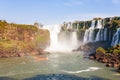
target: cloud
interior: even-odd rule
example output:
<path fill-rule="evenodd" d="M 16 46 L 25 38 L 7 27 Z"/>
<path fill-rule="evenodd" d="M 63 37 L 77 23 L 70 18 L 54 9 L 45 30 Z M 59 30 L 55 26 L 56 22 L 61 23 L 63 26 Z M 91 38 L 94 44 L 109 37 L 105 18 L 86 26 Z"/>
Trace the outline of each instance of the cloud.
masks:
<path fill-rule="evenodd" d="M 77 6 L 78 5 L 82 5 L 84 3 L 80 0 L 68 0 L 62 4 L 68 7 Z"/>
<path fill-rule="evenodd" d="M 115 4 L 119 4 L 120 2 L 120 0 L 113 0 L 111 1 Z"/>

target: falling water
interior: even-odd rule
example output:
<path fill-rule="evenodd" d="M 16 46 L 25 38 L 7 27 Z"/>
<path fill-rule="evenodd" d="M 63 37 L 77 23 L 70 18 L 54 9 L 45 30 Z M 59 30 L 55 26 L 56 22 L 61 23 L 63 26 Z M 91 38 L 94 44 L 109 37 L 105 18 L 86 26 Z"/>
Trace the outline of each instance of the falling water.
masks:
<path fill-rule="evenodd" d="M 47 25 L 42 27 L 45 29 L 48 29 L 50 33 L 50 46 L 46 49 L 48 50 L 52 50 L 57 49 L 58 39 L 58 34 L 60 31 L 60 25 Z"/>
<path fill-rule="evenodd" d="M 102 29 L 102 20 L 99 20 L 98 19 L 96 28 L 101 29 Z"/>
<path fill-rule="evenodd" d="M 88 42 L 89 38 L 89 30 L 86 30 L 84 35 L 84 39 L 83 42 Z"/>
<path fill-rule="evenodd" d="M 95 28 L 95 20 L 93 20 L 90 28 L 93 29 Z"/>
<path fill-rule="evenodd" d="M 73 49 L 78 45 L 77 42 L 77 34 L 76 33 L 78 32 L 68 32 L 70 33 L 65 32 L 65 35 L 60 36 L 60 38 L 64 38 L 67 40 L 58 40 L 59 33 L 62 33 L 60 32 L 61 28 L 61 25 L 47 25 L 42 27 L 45 29 L 48 29 L 50 33 L 50 46 L 45 50 L 52 51 L 57 51 L 61 52 L 68 51 L 72 51 L 72 49 Z"/>
<path fill-rule="evenodd" d="M 114 45 L 120 44 L 120 29 L 119 27 L 113 37 L 112 41 L 111 46 L 116 46 Z"/>
<path fill-rule="evenodd" d="M 95 28 L 95 20 L 93 20 L 90 28 L 85 31 L 84 39 L 84 43 L 88 42 L 101 41 L 106 41 L 107 39 L 107 29 L 102 29 L 105 27 L 102 27 L 102 20 L 97 20 L 97 26 Z M 95 29 L 99 29 L 97 33 L 96 38 L 95 37 Z"/>
<path fill-rule="evenodd" d="M 104 30 L 102 29 L 100 29 L 97 34 L 95 42 L 96 41 L 103 41 L 104 39 L 103 40 L 104 36 Z"/>
<path fill-rule="evenodd" d="M 72 32 L 72 39 L 71 37 L 72 41 L 71 39 L 72 43 L 72 47 L 74 48 L 77 48 L 78 44 L 77 42 L 78 42 L 77 38 L 77 34 L 74 30 L 74 32 Z"/>
<path fill-rule="evenodd" d="M 107 28 L 105 28 L 104 31 L 104 41 L 107 41 Z"/>
<path fill-rule="evenodd" d="M 93 42 L 94 40 L 94 31 L 95 25 L 95 21 L 93 20 L 90 28 L 85 31 L 84 40 L 82 40 L 86 43 L 87 42 Z"/>

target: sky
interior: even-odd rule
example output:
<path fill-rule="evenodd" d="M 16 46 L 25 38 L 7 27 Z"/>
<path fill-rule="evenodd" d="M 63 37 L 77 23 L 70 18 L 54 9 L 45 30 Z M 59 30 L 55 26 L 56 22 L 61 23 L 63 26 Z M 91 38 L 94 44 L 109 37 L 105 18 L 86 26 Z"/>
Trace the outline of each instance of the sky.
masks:
<path fill-rule="evenodd" d="M 81 21 L 82 20 L 87 20 L 91 19 L 95 17 L 107 17 L 120 16 L 120 0 L 0 0 L 0 20 L 5 20 L 9 22 L 12 22 L 22 24 L 34 24 L 34 22 L 38 22 L 42 24 L 62 24 L 63 22 L 67 22 L 72 21 L 72 22 L 77 20 Z"/>

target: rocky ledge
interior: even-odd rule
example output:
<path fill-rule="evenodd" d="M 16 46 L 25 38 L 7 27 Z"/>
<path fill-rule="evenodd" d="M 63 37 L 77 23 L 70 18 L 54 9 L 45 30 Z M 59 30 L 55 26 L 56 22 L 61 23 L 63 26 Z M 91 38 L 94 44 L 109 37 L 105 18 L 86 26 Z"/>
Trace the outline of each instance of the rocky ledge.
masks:
<path fill-rule="evenodd" d="M 89 59 L 93 60 L 97 60 L 98 62 L 105 63 L 106 66 L 108 67 L 112 67 L 116 68 L 119 73 L 120 71 L 120 44 L 118 45 L 117 45 L 107 49 L 105 49 L 101 47 L 100 46 L 97 50 L 96 48 L 96 52 L 94 54 L 90 54 L 89 57 Z"/>
<path fill-rule="evenodd" d="M 80 46 L 76 49 L 72 50 L 75 51 L 82 51 L 86 52 L 90 54 L 94 52 L 95 52 L 95 50 L 99 47 L 108 48 L 110 46 L 109 42 L 103 41 L 97 41 L 95 42 L 90 42 Z"/>

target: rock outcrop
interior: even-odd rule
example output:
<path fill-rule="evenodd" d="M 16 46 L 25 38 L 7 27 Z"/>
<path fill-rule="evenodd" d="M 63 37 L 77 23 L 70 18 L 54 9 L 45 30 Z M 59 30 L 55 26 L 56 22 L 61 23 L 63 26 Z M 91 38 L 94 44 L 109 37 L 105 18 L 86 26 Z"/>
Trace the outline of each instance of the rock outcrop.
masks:
<path fill-rule="evenodd" d="M 117 45 L 107 49 L 105 49 L 101 47 L 100 46 L 97 50 L 96 48 L 96 52 L 94 54 L 90 54 L 89 57 L 89 59 L 93 60 L 97 60 L 98 62 L 105 63 L 107 67 L 113 67 L 118 69 L 118 72 L 120 72 L 120 44 L 118 45 Z"/>
<path fill-rule="evenodd" d="M 92 42 L 84 44 L 80 46 L 76 49 L 72 50 L 75 51 L 83 51 L 88 53 L 89 54 L 94 53 L 98 47 L 101 47 L 106 48 L 110 47 L 110 46 L 109 42 L 103 41 L 100 41 L 96 42 Z"/>
<path fill-rule="evenodd" d="M 49 44 L 50 39 L 49 36 L 50 36 L 49 31 L 41 29 L 40 29 L 37 27 L 33 25 L 20 24 L 10 23 L 9 23 L 5 21 L 0 21 L 0 57 L 18 57 L 28 55 L 34 55 L 43 53 L 43 49 L 47 47 Z"/>

